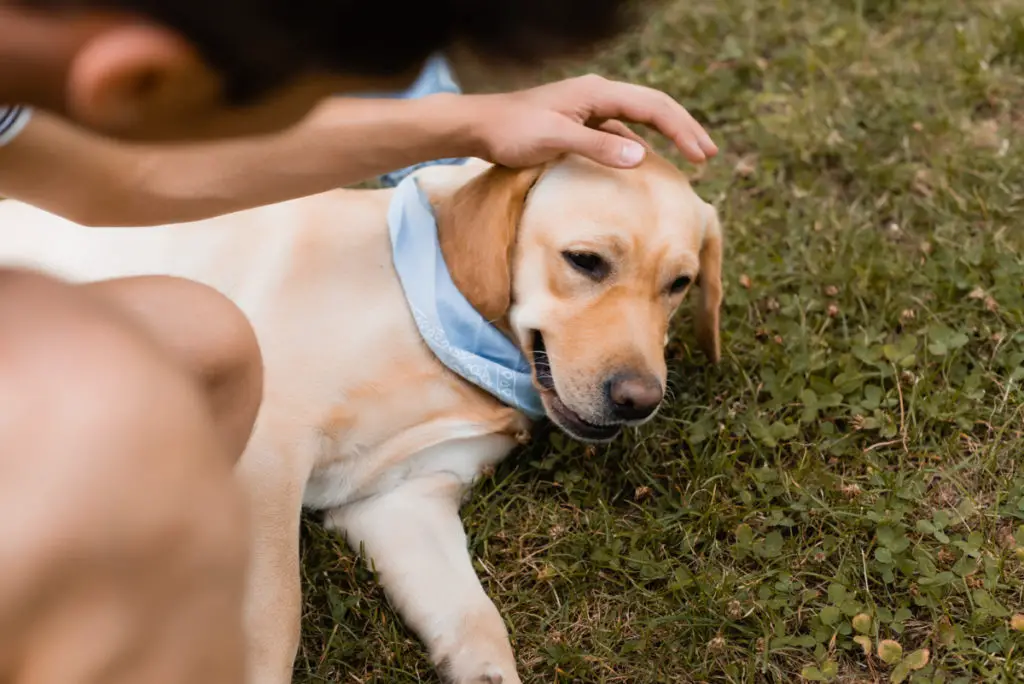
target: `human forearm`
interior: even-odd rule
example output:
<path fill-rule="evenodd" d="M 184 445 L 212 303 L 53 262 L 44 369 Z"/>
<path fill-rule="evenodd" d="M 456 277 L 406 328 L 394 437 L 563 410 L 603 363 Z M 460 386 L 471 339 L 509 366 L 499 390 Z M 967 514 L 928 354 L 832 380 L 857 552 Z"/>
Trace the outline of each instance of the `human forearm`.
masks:
<path fill-rule="evenodd" d="M 194 219 L 302 197 L 359 182 L 416 163 L 438 158 L 477 155 L 477 144 L 473 135 L 471 97 L 442 94 L 415 100 L 363 99 L 338 98 L 325 102 L 300 124 L 285 133 L 271 137 L 168 150 L 150 154 L 139 167 L 142 186 L 173 214 Z"/>
<path fill-rule="evenodd" d="M 0 195 L 20 199 L 87 225 L 145 225 L 191 221 L 312 194 L 347 185 L 416 163 L 438 158 L 476 154 L 476 143 L 473 135 L 471 97 L 442 94 L 414 100 L 336 98 L 325 102 L 301 123 L 286 132 L 272 136 L 178 147 L 124 145 L 99 138 L 44 115 L 34 118 L 18 138 L 0 151 Z"/>
<path fill-rule="evenodd" d="M 20 200 L 75 221 L 88 224 L 105 218 L 141 216 L 146 203 L 141 193 L 130 191 L 138 186 L 136 166 L 139 158 L 130 147 L 117 144 L 78 128 L 44 112 L 37 111 L 15 138 L 0 147 L 0 197 Z"/>
<path fill-rule="evenodd" d="M 317 184 L 326 189 L 354 184 L 417 163 L 450 157 L 477 156 L 484 153 L 474 125 L 484 114 L 479 109 L 477 96 L 438 94 L 416 99 L 374 99 L 340 98 L 326 103 L 313 113 L 307 125 L 294 129 L 288 149 L 281 149 L 282 159 L 302 181 L 303 185 Z M 305 152 L 305 158 L 294 158 L 294 149 Z"/>

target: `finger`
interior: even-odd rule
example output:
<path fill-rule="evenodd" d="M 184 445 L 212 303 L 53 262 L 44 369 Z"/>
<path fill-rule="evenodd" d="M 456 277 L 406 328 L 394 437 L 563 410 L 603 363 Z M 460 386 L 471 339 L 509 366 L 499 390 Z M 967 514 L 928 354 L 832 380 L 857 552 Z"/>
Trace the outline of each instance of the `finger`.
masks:
<path fill-rule="evenodd" d="M 564 130 L 556 131 L 552 138 L 558 140 L 563 151 L 579 154 L 604 165 L 617 168 L 632 168 L 639 165 L 646 156 L 647 147 L 628 136 L 596 129 L 565 118 Z M 615 122 L 624 128 L 621 123 Z"/>
<path fill-rule="evenodd" d="M 579 79 L 592 117 L 607 119 L 620 119 L 652 127 L 671 140 L 690 161 L 699 162 L 718 153 L 718 148 L 704 129 L 686 109 L 666 94 L 647 87 L 588 76 Z"/>
<path fill-rule="evenodd" d="M 645 148 L 650 149 L 652 148 L 646 140 L 620 121 L 612 120 L 606 120 L 597 125 L 587 124 L 592 126 L 591 127 L 629 139 L 644 145 Z"/>

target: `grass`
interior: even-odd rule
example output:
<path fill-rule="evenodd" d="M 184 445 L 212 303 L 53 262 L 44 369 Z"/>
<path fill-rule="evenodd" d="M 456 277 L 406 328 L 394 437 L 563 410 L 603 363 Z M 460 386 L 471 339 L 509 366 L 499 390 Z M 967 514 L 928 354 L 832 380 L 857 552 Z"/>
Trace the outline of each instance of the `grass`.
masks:
<path fill-rule="evenodd" d="M 658 87 L 678 98 L 708 125 L 724 152 L 700 177 L 697 190 L 720 208 L 728 240 L 723 364 L 704 367 L 685 316 L 670 349 L 674 402 L 657 422 L 607 448 L 588 449 L 552 433 L 514 457 L 478 488 L 464 515 L 478 572 L 509 624 L 526 682 L 1024 682 L 1024 587 L 1024 146 L 1024 3 L 1019 0 L 732 0 L 717 2 L 673 0 L 641 32 L 585 69 Z M 312 523 L 304 529 L 305 607 L 303 644 L 296 665 L 297 682 L 437 682 L 423 651 L 347 548 Z"/>

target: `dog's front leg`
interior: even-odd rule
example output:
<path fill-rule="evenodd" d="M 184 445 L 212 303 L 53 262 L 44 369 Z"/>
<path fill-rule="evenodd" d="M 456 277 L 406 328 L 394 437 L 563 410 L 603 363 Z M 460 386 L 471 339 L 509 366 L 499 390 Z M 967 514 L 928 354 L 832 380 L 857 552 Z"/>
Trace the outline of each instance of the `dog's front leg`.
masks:
<path fill-rule="evenodd" d="M 239 464 L 238 472 L 250 498 L 252 548 L 245 608 L 248 684 L 289 684 L 300 638 L 301 602 L 299 540 L 303 489 L 310 467 L 295 456 L 295 448 L 272 448 L 258 431 Z"/>
<path fill-rule="evenodd" d="M 325 517 L 327 526 L 343 532 L 354 549 L 362 548 L 377 573 L 390 601 L 406 623 L 426 645 L 443 678 L 456 684 L 482 683 L 499 684 L 519 684 L 514 657 L 503 620 L 481 585 L 469 557 L 466 537 L 458 512 L 462 483 L 449 474 L 437 474 L 408 482 L 387 493 L 333 510 Z"/>

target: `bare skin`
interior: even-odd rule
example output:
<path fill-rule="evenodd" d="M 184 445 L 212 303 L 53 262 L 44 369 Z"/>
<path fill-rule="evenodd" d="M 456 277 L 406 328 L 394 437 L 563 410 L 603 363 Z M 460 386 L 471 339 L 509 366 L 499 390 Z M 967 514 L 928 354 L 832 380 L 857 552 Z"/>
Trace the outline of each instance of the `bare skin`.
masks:
<path fill-rule="evenodd" d="M 114 683 L 242 682 L 241 581 L 247 560 L 242 500 L 231 473 L 258 406 L 262 366 L 247 325 L 205 332 L 196 325 L 204 320 L 160 309 L 161 298 L 177 294 L 198 307 L 220 307 L 229 321 L 235 310 L 211 290 L 190 282 L 167 279 L 112 281 L 89 287 L 74 287 L 27 271 L 0 270 L 0 430 L 5 448 L 0 451 L 0 499 L 12 514 L 0 516 L 0 681 L 22 684 L 59 681 Z M 161 312 L 160 320 L 133 311 Z M 235 400 L 223 402 L 225 390 Z"/>
<path fill-rule="evenodd" d="M 179 278 L 144 276 L 104 281 L 81 286 L 82 290 L 103 300 L 129 316 L 169 357 L 178 362 L 184 371 L 200 383 L 229 460 L 232 464 L 242 452 L 251 434 L 262 395 L 262 361 L 256 337 L 245 317 L 230 300 L 214 290 L 191 281 Z"/>

